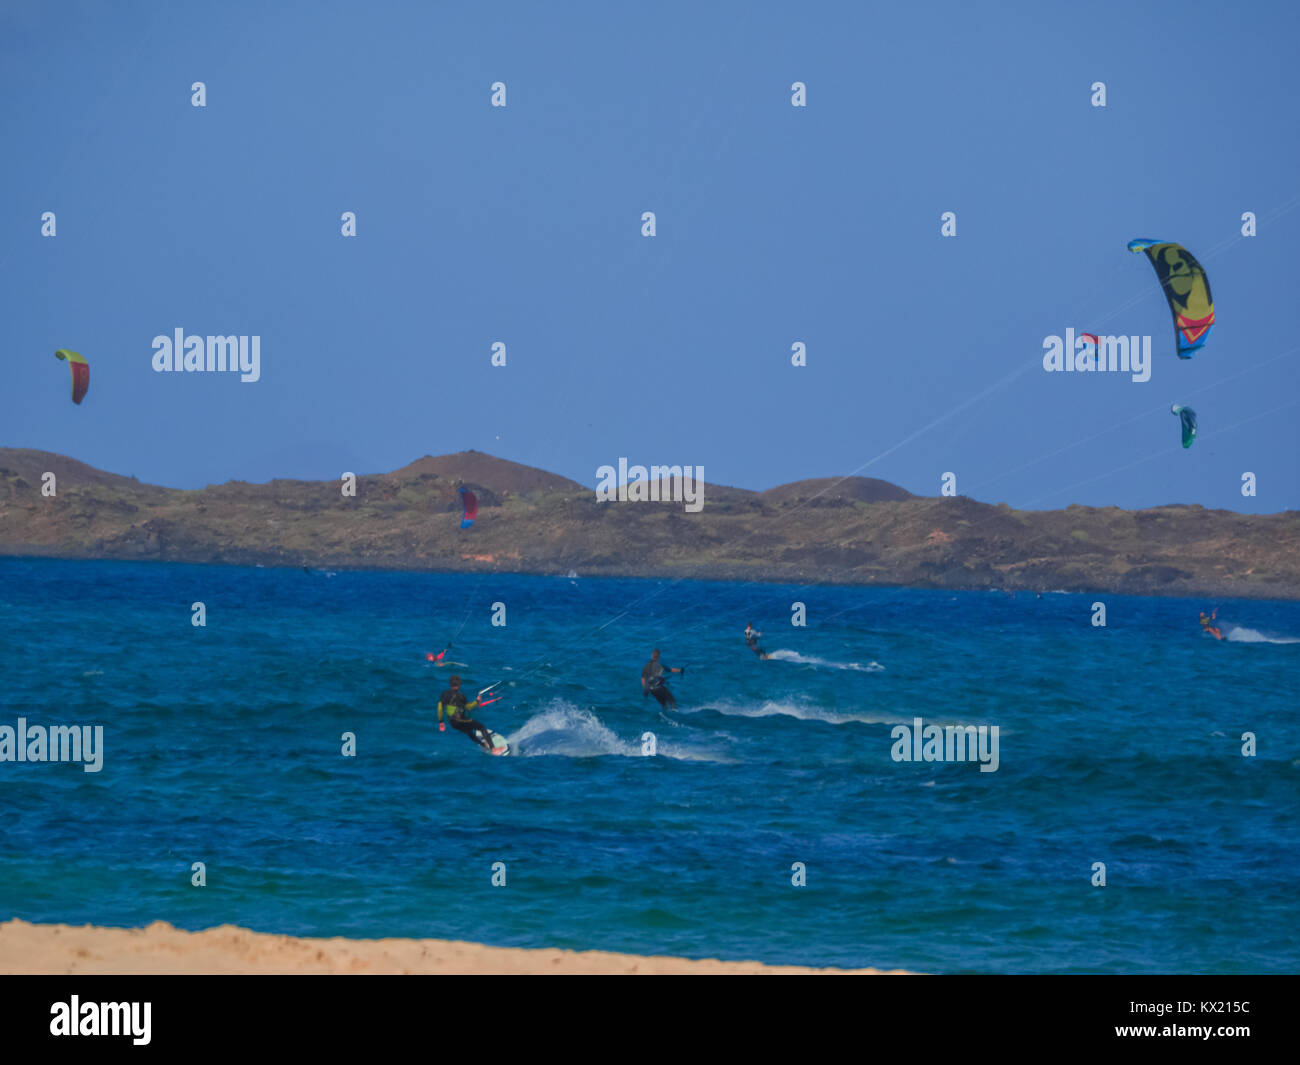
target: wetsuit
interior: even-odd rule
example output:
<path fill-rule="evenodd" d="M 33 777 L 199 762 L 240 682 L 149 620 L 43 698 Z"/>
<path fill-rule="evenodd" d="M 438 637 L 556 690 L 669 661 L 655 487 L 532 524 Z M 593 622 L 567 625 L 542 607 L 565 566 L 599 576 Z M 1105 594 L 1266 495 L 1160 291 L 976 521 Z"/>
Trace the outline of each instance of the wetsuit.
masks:
<path fill-rule="evenodd" d="M 478 701 L 470 702 L 460 689 L 447 689 L 441 694 L 438 706 L 438 716 L 440 723 L 445 709 L 452 727 L 465 734 L 486 750 L 492 750 L 492 741 L 489 731 L 485 726 L 469 717 L 469 712 L 479 705 Z"/>
<path fill-rule="evenodd" d="M 748 648 L 761 658 L 768 658 L 767 653 L 759 647 L 758 642 L 759 633 L 751 628 L 745 629 L 745 638 Z"/>
<path fill-rule="evenodd" d="M 675 708 L 677 704 L 664 679 L 665 668 L 658 662 L 651 660 L 643 667 L 642 678 L 645 683 L 647 694 L 653 695 L 663 709 Z"/>

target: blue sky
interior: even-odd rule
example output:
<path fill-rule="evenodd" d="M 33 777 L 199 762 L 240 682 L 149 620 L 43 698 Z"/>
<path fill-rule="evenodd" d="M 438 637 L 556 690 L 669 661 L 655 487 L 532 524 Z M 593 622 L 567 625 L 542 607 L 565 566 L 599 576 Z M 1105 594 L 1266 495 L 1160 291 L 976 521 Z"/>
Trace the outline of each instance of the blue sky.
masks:
<path fill-rule="evenodd" d="M 617 462 L 704 464 L 707 480 L 752 488 L 857 470 L 932 496 L 949 470 L 965 495 L 1019 506 L 1200 504 L 1258 513 L 1300 507 L 1295 268 L 1286 250 L 1300 239 L 1300 9 L 1291 4 L 648 3 L 644 4 L 94 4 L 9 2 L 0 7 L 0 283 L 3 293 L 0 446 L 43 448 L 171 487 L 388 470 L 421 456 L 475 448 L 595 484 L 596 467 Z M 1211 279 L 1219 324 L 1194 361 L 1177 360 L 1168 311 L 1146 259 L 1124 248 L 1134 236 L 1178 240 L 1199 256 Z M 1067 329 L 1153 336 L 1153 377 L 1046 374 L 1041 367 L 1043 337 Z M 152 339 L 180 327 L 190 333 L 260 335 L 263 378 L 152 372 Z M 90 396 L 75 408 L 55 347 L 78 349 L 93 363 Z M 1172 402 L 1198 410 L 1202 437 L 1183 452 Z M 957 238 L 939 236 L 941 212 L 958 212 Z M 357 212 L 358 237 L 340 236 L 342 211 Z M 1243 470 L 1259 476 L 1257 498 L 1239 495 Z M 808 84 L 808 107 L 790 107 L 792 82 Z M 1092 82 L 1106 82 L 1108 107 L 1089 106 Z M 1258 236 L 1240 237 L 1242 212 L 1259 215 Z M 492 342 L 508 344 L 508 366 L 489 366 Z M 189 105 L 193 81 L 207 84 L 207 108 Z M 57 212 L 57 237 L 40 236 L 43 211 Z M 494 81 L 507 84 L 508 107 L 489 106 Z M 789 365 L 794 341 L 808 344 L 808 366 Z M 658 236 L 639 235 L 645 210 L 657 213 Z"/>

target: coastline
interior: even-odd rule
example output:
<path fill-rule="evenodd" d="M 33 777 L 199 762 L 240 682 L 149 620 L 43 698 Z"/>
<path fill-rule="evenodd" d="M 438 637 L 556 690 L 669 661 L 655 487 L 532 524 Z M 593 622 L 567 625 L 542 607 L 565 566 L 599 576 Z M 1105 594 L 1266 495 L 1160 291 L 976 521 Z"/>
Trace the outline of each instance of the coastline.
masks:
<path fill-rule="evenodd" d="M 347 497 L 334 482 L 277 479 L 263 484 L 236 482 L 184 490 L 145 484 L 50 452 L 0 448 L 0 556 L 90 561 L 151 561 L 305 569 L 402 571 L 603 577 L 1033 592 L 1057 589 L 1104 594 L 1201 598 L 1300 599 L 1300 511 L 1253 514 L 1171 503 L 1137 510 L 1073 504 L 1057 510 L 1020 510 L 963 496 L 920 497 L 885 481 L 853 476 L 797 481 L 760 491 L 709 484 L 709 504 L 697 513 L 671 502 L 606 502 L 568 478 L 475 452 L 424 458 L 391 473 L 358 476 Z M 462 529 L 458 490 L 463 483 L 474 490 L 480 510 L 470 529 Z M 57 474 L 58 498 L 42 497 L 35 486 Z"/>
<path fill-rule="evenodd" d="M 159 921 L 137 929 L 33 923 L 13 919 L 0 923 L 0 974 L 21 975 L 353 974 L 360 975 L 914 975 L 902 970 L 812 968 L 759 963 L 546 948 L 507 948 L 460 941 L 398 938 L 373 939 L 317 938 L 260 933 L 229 924 L 191 933 Z"/>
<path fill-rule="evenodd" d="M 1118 595 L 1144 598 L 1254 602 L 1292 602 L 1300 600 L 1300 586 L 1251 587 L 1228 581 L 1166 587 L 1149 587 L 1138 590 L 1112 582 L 1066 581 L 1056 584 L 1033 585 L 1014 578 L 1001 582 L 946 583 L 926 580 L 911 581 L 837 574 L 810 575 L 806 572 L 759 575 L 731 567 L 686 567 L 659 570 L 618 568 L 595 566 L 580 571 L 579 578 L 659 582 L 693 581 L 740 585 L 846 588 L 881 590 L 1058 595 Z M 289 561 L 277 556 L 211 559 L 123 557 L 16 549 L 0 544 L 0 561 L 154 564 L 302 572 L 305 563 Z M 435 576 L 491 576 L 564 579 L 567 573 L 555 568 L 505 568 L 480 561 L 463 567 L 402 565 L 401 561 L 311 560 L 311 570 L 321 573 L 390 574 L 419 574 Z"/>

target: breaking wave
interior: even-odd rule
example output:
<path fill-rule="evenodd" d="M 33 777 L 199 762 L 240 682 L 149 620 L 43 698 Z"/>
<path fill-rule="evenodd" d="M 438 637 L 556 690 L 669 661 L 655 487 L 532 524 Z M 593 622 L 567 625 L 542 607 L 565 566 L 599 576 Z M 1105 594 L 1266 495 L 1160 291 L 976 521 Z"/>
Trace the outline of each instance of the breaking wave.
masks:
<path fill-rule="evenodd" d="M 789 701 L 768 700 L 759 703 L 710 702 L 690 707 L 678 707 L 681 712 L 692 713 L 708 710 L 725 715 L 755 718 L 786 716 L 801 720 L 818 721 L 836 725 L 853 723 L 868 724 L 910 724 L 913 718 L 863 711 L 842 711 L 829 709 L 812 703 Z"/>
<path fill-rule="evenodd" d="M 1224 634 L 1224 638 L 1230 642 L 1284 644 L 1293 644 L 1300 643 L 1300 638 L 1284 637 L 1266 634 L 1259 631 L 1241 626 L 1233 626 Z"/>
<path fill-rule="evenodd" d="M 719 753 L 676 742 L 665 742 L 657 721 L 647 720 L 631 739 L 624 739 L 603 723 L 593 712 L 557 700 L 544 710 L 533 715 L 519 729 L 506 736 L 513 754 L 523 757 L 548 756 L 579 758 L 606 756 L 643 757 L 641 737 L 646 730 L 656 734 L 656 756 L 679 760 L 723 762 L 732 760 Z"/>
<path fill-rule="evenodd" d="M 769 658 L 773 660 L 785 661 L 821 667 L 866 672 L 877 672 L 884 671 L 885 667 L 878 662 L 872 661 L 865 664 L 856 662 L 839 662 L 801 654 L 795 651 L 780 649 L 769 653 Z"/>

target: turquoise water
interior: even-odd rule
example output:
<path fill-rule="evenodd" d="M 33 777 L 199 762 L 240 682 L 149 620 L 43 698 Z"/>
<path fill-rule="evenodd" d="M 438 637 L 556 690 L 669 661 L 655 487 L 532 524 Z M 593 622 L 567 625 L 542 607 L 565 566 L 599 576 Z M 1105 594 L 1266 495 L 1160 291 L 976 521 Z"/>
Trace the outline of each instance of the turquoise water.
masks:
<path fill-rule="evenodd" d="M 656 581 L 339 572 L 0 559 L 0 656 L 5 678 L 0 724 L 103 724 L 104 767 L 0 762 L 0 919 L 138 926 L 160 918 L 191 930 L 226 923 L 285 934 L 426 937 L 820 965 L 901 967 L 925 971 L 1290 972 L 1300 963 L 1300 728 L 1297 724 L 1300 603 L 1220 601 L 1223 643 L 1197 632 L 1198 601 L 1107 596 L 999 594 Z M 478 716 L 509 738 L 517 756 L 491 759 L 454 731 L 438 734 L 432 710 L 447 675 L 424 660 L 460 630 L 453 649 L 471 690 L 504 678 L 507 697 Z M 891 726 L 918 716 L 927 723 L 999 726 L 999 768 L 892 760 Z M 688 672 L 671 680 L 680 708 L 665 714 L 639 691 L 639 671 L 653 645 Z M 752 619 L 777 658 L 762 663 L 746 650 L 740 631 Z M 191 887 L 191 862 L 206 862 L 207 887 Z M 790 626 L 793 601 L 807 604 L 808 627 Z M 1091 604 L 1106 602 L 1108 627 L 1091 626 Z M 1258 756 L 1241 757 L 1244 731 L 1258 736 Z M 357 757 L 340 756 L 343 733 L 356 733 Z M 190 625 L 193 602 L 206 604 L 207 627 Z M 1107 886 L 1091 886 L 1093 862 L 1106 863 Z M 793 863 L 806 863 L 806 887 L 791 886 Z M 505 603 L 506 626 L 488 623 L 495 602 Z M 643 733 L 656 735 L 657 755 L 641 756 Z M 490 883 L 495 862 L 505 862 L 506 886 Z"/>

